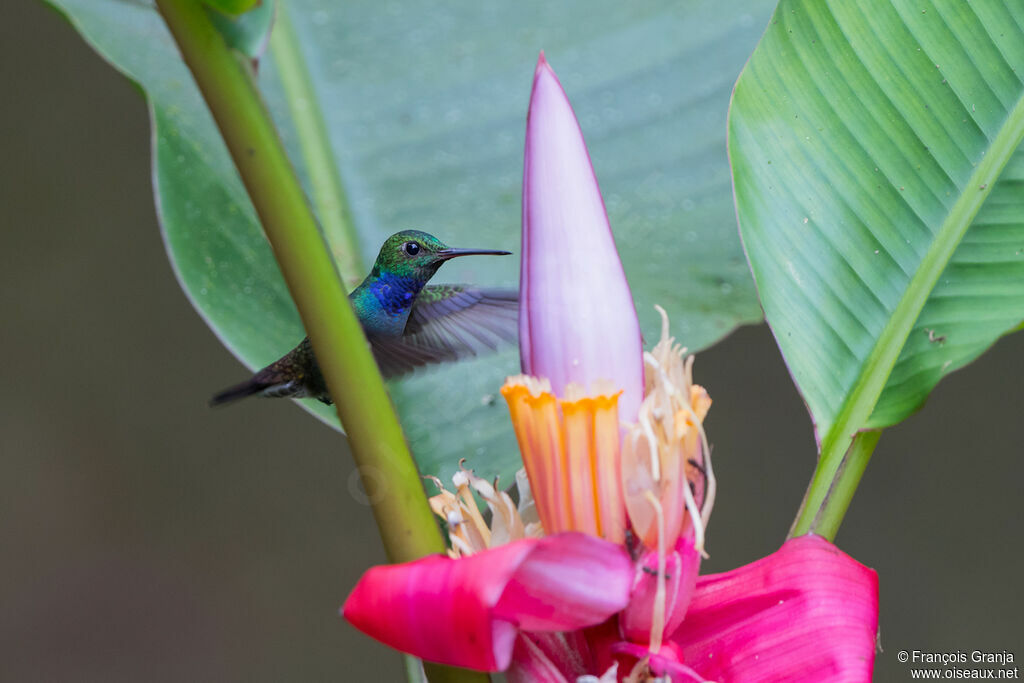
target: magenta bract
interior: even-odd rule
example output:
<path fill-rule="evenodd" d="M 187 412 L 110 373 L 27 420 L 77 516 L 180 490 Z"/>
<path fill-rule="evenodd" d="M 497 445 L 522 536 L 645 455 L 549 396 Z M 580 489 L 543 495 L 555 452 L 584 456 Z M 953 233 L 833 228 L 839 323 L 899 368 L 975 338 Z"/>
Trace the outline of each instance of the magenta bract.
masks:
<path fill-rule="evenodd" d="M 698 673 L 698 680 L 731 681 L 863 683 L 871 680 L 876 644 L 878 617 L 878 575 L 818 536 L 805 536 L 787 541 L 780 550 L 753 563 L 725 573 L 700 577 L 691 603 L 682 624 L 670 637 L 670 643 L 650 660 L 653 671 L 687 682 L 691 671 Z M 615 648 L 620 654 L 620 668 L 627 668 L 647 651 L 629 644 Z"/>
<path fill-rule="evenodd" d="M 620 546 L 580 533 L 565 533 L 538 539 L 524 539 L 456 560 L 445 556 L 433 556 L 401 565 L 378 566 L 365 573 L 341 609 L 345 618 L 360 630 L 394 648 L 431 661 L 485 671 L 503 671 L 509 664 L 518 630 L 541 632 L 571 631 L 602 622 L 623 608 L 628 601 L 633 570 L 629 554 Z"/>

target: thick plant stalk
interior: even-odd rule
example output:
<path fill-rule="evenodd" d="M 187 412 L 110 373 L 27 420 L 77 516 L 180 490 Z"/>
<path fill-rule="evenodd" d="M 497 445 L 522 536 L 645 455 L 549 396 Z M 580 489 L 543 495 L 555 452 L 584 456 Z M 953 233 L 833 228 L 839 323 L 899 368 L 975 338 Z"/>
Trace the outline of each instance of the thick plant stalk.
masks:
<path fill-rule="evenodd" d="M 217 123 L 260 219 L 317 355 L 362 478 L 390 562 L 402 562 L 444 551 L 443 539 L 427 503 L 420 478 L 377 367 L 286 152 L 246 65 L 227 47 L 198 0 L 157 0 L 157 4 Z M 457 670 L 428 667 L 430 681 L 483 681 L 487 677 Z"/>

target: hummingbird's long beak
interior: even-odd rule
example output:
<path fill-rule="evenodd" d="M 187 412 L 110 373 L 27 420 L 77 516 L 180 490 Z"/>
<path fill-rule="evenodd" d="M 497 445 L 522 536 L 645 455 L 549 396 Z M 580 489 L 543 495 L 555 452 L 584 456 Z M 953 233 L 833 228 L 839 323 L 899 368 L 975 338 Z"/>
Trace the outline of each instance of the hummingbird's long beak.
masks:
<path fill-rule="evenodd" d="M 513 252 L 498 250 L 477 249 L 465 248 L 446 248 L 437 252 L 436 254 L 442 261 L 461 256 L 474 255 L 509 255 Z"/>

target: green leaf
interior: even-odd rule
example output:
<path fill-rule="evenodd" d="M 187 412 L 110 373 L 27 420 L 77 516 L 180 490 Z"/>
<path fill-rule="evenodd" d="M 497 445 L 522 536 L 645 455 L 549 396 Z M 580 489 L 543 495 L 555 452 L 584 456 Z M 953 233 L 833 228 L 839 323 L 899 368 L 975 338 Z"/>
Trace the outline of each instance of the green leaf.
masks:
<path fill-rule="evenodd" d="M 370 1 L 338 3 L 298 0 L 281 5 L 289 21 L 279 21 L 259 70 L 260 84 L 339 261 L 351 251 L 341 246 L 349 225 L 356 226 L 362 273 L 386 235 L 412 226 L 432 232 L 451 244 L 518 250 L 522 145 L 530 83 L 537 54 L 543 47 L 562 78 L 585 132 L 648 340 L 657 337 L 656 302 L 668 309 L 676 336 L 691 349 L 703 349 L 739 324 L 759 321 L 760 312 L 736 231 L 724 142 L 725 118 L 731 86 L 771 9 L 769 0 L 631 3 L 411 3 L 393 7 Z M 52 0 L 100 53 L 144 88 L 153 110 L 157 205 L 172 263 L 192 303 L 227 347 L 252 369 L 274 360 L 301 339 L 302 330 L 249 203 L 211 119 L 158 16 L 149 6 L 118 0 Z M 496 396 L 504 377 L 518 370 L 517 353 L 511 351 L 421 373 L 391 386 L 407 433 L 423 471 L 448 476 L 463 456 L 483 476 L 509 478 L 520 461 L 505 406 Z M 445 266 L 436 281 L 515 287 L 518 275 L 518 258 L 466 258 Z M 314 403 L 306 407 L 333 424 L 328 412 Z M 278 34 L 283 23 L 294 31 L 294 40 Z"/>
<path fill-rule="evenodd" d="M 816 0 L 783 0 L 738 82 L 730 114 L 730 148 L 741 231 L 768 320 L 814 420 L 824 459 L 830 450 L 842 455 L 856 431 L 893 425 L 919 408 L 939 379 L 969 362 L 1024 319 L 1024 152 L 1016 150 L 1024 132 L 1024 6 L 1018 0 L 821 2 Z"/>

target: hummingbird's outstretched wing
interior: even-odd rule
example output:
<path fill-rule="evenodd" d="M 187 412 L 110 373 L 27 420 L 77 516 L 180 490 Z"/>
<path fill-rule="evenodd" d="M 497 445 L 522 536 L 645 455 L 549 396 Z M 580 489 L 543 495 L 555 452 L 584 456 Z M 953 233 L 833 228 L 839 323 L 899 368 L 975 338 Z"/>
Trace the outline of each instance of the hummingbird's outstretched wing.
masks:
<path fill-rule="evenodd" d="M 516 343 L 518 322 L 518 291 L 502 289 L 482 289 L 461 285 L 426 285 L 418 296 L 410 314 L 404 333 L 401 337 L 370 336 L 371 346 L 384 377 L 393 377 L 404 374 L 420 366 L 456 360 L 494 350 L 504 343 Z"/>

